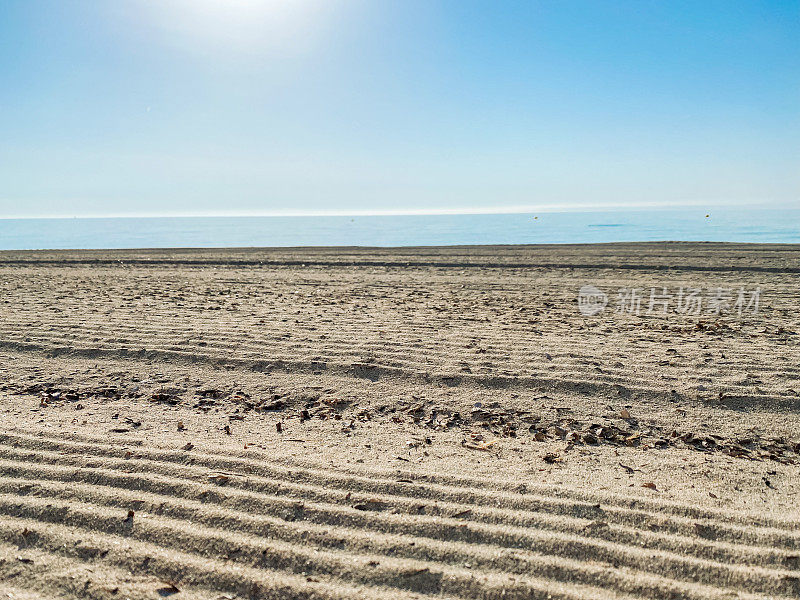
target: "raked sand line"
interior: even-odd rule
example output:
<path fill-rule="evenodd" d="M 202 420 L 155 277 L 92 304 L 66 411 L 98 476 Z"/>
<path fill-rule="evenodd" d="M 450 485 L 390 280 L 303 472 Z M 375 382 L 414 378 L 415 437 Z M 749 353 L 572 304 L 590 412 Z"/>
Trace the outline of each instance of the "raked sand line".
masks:
<path fill-rule="evenodd" d="M 108 521 L 95 511 L 84 526 L 64 525 L 22 517 L 0 517 L 0 540 L 7 530 L 17 534 L 27 529 L 27 536 L 35 538 L 38 545 L 52 551 L 70 550 L 76 539 L 92 548 L 96 556 L 108 561 L 109 547 L 124 549 L 124 556 L 111 556 L 111 564 L 134 570 L 143 567 L 167 580 L 239 593 L 245 597 L 284 597 L 279 595 L 265 594 L 263 589 L 252 592 L 252 580 L 289 581 L 289 588 L 296 586 L 301 593 L 304 581 L 316 584 L 318 596 L 292 592 L 286 597 L 323 597 L 407 598 L 432 595 L 437 598 L 553 598 L 567 600 L 583 598 L 635 598 L 600 587 L 563 583 L 547 579 L 476 572 L 469 568 L 449 568 L 435 565 L 430 569 L 421 561 L 405 561 L 383 556 L 374 561 L 368 557 L 306 550 L 304 555 L 293 554 L 273 545 L 268 549 L 262 544 L 252 547 L 238 541 L 236 534 L 229 534 L 230 544 L 210 534 L 195 537 L 175 530 L 159 532 L 155 525 L 147 531 L 154 538 L 138 539 L 135 533 L 111 533 L 98 529 Z M 225 570 L 240 576 L 243 581 L 231 581 Z M 167 564 L 154 564 L 153 559 L 160 556 L 167 559 Z M 352 584 L 353 580 L 368 582 L 362 585 Z M 282 565 L 288 570 L 272 568 L 276 564 Z M 205 533 L 200 526 L 197 531 Z"/>
<path fill-rule="evenodd" d="M 422 383 L 442 382 L 450 386 L 473 386 L 477 388 L 493 389 L 515 387 L 532 388 L 553 391 L 611 394 L 616 393 L 620 384 L 624 384 L 633 390 L 648 393 L 655 397 L 671 398 L 670 392 L 648 380 L 631 387 L 631 377 L 574 378 L 574 370 L 567 371 L 571 376 L 549 377 L 494 372 L 486 375 L 460 373 L 455 363 L 450 368 L 421 362 L 414 364 L 407 358 L 400 367 L 377 363 L 362 364 L 351 354 L 348 362 L 339 363 L 304 360 L 293 354 L 268 354 L 262 347 L 254 346 L 250 354 L 242 353 L 240 346 L 236 355 L 223 351 L 212 353 L 206 350 L 158 349 L 151 342 L 143 349 L 119 349 L 119 343 L 110 338 L 104 346 L 93 340 L 82 346 L 79 339 L 58 339 L 56 344 L 42 344 L 10 340 L 10 335 L 0 342 L 0 349 L 44 355 L 50 358 L 61 356 L 109 360 L 144 359 L 177 364 L 199 364 L 214 367 L 231 367 L 260 372 L 277 372 L 293 374 L 316 374 L 323 372 L 328 375 L 374 380 L 385 378 Z M 796 407 L 796 399 L 769 395 L 762 397 L 752 396 L 753 400 L 777 406 Z M 29 336 L 18 334 L 19 339 Z"/>
<path fill-rule="evenodd" d="M 217 599 L 222 592 L 239 595 L 244 598 L 297 599 L 341 599 L 358 598 L 387 600 L 391 598 L 410 599 L 419 596 L 402 590 L 348 585 L 342 581 L 327 582 L 313 577 L 259 567 L 252 567 L 231 561 L 221 556 L 209 557 L 101 531 L 18 517 L 0 517 L 0 541 L 17 544 L 21 538 L 31 538 L 37 550 L 88 562 L 100 569 L 110 566 L 135 575 L 147 574 L 180 586 L 189 585 L 195 588 L 214 590 Z"/>
<path fill-rule="evenodd" d="M 484 571 L 468 566 L 456 567 L 425 561 L 403 559 L 384 555 L 358 554 L 287 544 L 184 522 L 173 523 L 161 516 L 145 515 L 143 519 L 122 519 L 119 512 L 74 502 L 61 503 L 50 498 L 10 498 L 0 494 L 0 515 L 13 512 L 14 516 L 0 517 L 0 529 L 20 531 L 19 521 L 24 521 L 23 536 L 36 539 L 37 546 L 53 547 L 64 546 L 64 521 L 70 529 L 80 531 L 72 536 L 90 535 L 91 544 L 96 545 L 99 537 L 117 537 L 116 546 L 121 544 L 121 537 L 135 553 L 135 544 L 158 548 L 164 552 L 186 554 L 212 561 L 220 559 L 243 566 L 304 576 L 330 583 L 342 581 L 347 584 L 383 588 L 394 588 L 398 591 L 472 598 L 532 598 L 557 597 L 566 598 L 595 597 L 601 593 L 625 596 L 612 588 L 580 585 L 542 578 Z M 706 598 L 730 597 L 734 590 L 691 584 L 679 587 L 674 585 L 646 589 L 643 596 Z M 797 591 L 779 579 L 760 592 L 773 597 L 792 597 Z M 648 581 L 646 577 L 640 582 L 628 577 L 629 586 L 641 591 Z M 174 581 L 179 576 L 185 560 L 170 573 L 162 574 Z M 598 579 L 597 584 L 610 583 L 613 575 L 605 581 Z M 197 580 L 193 577 L 188 580 L 197 585 Z"/>
<path fill-rule="evenodd" d="M 477 507 L 462 504 L 442 503 L 427 505 L 423 515 L 415 509 L 419 503 L 409 505 L 396 498 L 353 495 L 314 495 L 315 489 L 307 486 L 308 493 L 266 493 L 232 485 L 207 487 L 207 472 L 199 477 L 127 470 L 120 472 L 107 465 L 93 463 L 90 470 L 80 463 L 60 461 L 56 458 L 25 453 L 18 460 L 0 460 L 0 473 L 7 478 L 19 478 L 32 482 L 85 482 L 118 490 L 147 490 L 153 493 L 174 496 L 180 493 L 184 499 L 199 498 L 204 502 L 260 515 L 270 514 L 284 520 L 299 503 L 303 503 L 303 518 L 317 523 L 342 525 L 341 520 L 353 521 L 361 528 L 370 528 L 375 532 L 394 531 L 390 521 L 381 521 L 377 514 L 386 509 L 390 515 L 408 515 L 414 522 L 399 525 L 410 532 L 418 530 L 421 535 L 432 535 L 426 525 L 441 523 L 456 523 L 461 531 L 457 535 L 472 543 L 491 543 L 495 537 L 498 544 L 513 547 L 515 538 L 524 546 L 526 529 L 551 531 L 556 539 L 563 534 L 639 548 L 659 549 L 719 562 L 791 568 L 798 567 L 798 557 L 787 546 L 779 547 L 775 537 L 763 539 L 761 545 L 706 540 L 695 535 L 672 534 L 659 530 L 654 531 L 630 525 L 579 517 L 570 517 L 541 513 L 528 518 L 514 518 L 515 511 Z M 496 527 L 497 533 L 493 535 L 492 525 Z M 32 466 L 32 459 L 40 463 Z M 487 526 L 476 529 L 472 525 Z"/>
<path fill-rule="evenodd" d="M 559 369 L 531 376 L 530 356 L 516 364 L 503 359 L 514 370 L 508 373 L 496 370 L 486 374 L 465 373 L 459 370 L 460 355 L 451 352 L 427 351 L 415 359 L 414 354 L 403 348 L 391 353 L 372 351 L 375 361 L 369 364 L 361 364 L 354 352 L 335 349 L 323 351 L 317 347 L 313 354 L 321 358 L 304 358 L 302 353 L 280 346 L 272 351 L 265 342 L 236 343 L 220 342 L 192 348 L 184 342 L 160 343 L 147 335 L 128 342 L 132 349 L 122 349 L 114 337 L 102 336 L 106 339 L 57 336 L 49 326 L 47 335 L 36 342 L 30 341 L 30 332 L 19 332 L 16 324 L 12 331 L 3 332 L 0 349 L 50 357 L 61 356 L 111 360 L 158 360 L 164 363 L 204 365 L 214 367 L 231 367 L 260 372 L 276 372 L 292 374 L 320 374 L 361 379 L 392 379 L 421 383 L 442 382 L 452 387 L 461 386 L 486 389 L 533 388 L 551 391 L 607 394 L 614 396 L 621 385 L 630 392 L 647 392 L 650 396 L 667 399 L 673 397 L 670 387 L 626 371 L 617 372 L 607 367 L 601 372 L 590 371 L 593 377 L 576 377 L 576 372 L 584 372 L 574 364 L 556 365 Z M 757 393 L 732 381 L 726 381 L 725 387 L 727 395 L 748 402 L 750 406 L 770 406 L 796 410 L 800 404 L 798 398 L 777 393 Z M 747 364 L 740 357 L 740 369 L 756 368 L 764 374 L 761 362 L 755 359 Z M 217 336 L 229 341 L 231 334 L 218 332 Z M 432 364 L 422 359 L 433 357 L 439 362 Z M 774 375 L 786 375 L 782 369 Z"/>
<path fill-rule="evenodd" d="M 212 495 L 222 505 L 251 507 L 280 516 L 301 501 L 307 506 L 304 518 L 335 524 L 342 518 L 341 507 L 347 508 L 347 519 L 357 521 L 361 527 L 371 524 L 380 530 L 391 531 L 390 523 L 380 521 L 382 515 L 409 515 L 415 522 L 399 526 L 419 530 L 422 535 L 431 535 L 426 525 L 444 520 L 460 524 L 458 536 L 470 542 L 483 542 L 496 538 L 506 545 L 525 546 L 528 530 L 549 530 L 557 537 L 564 533 L 636 547 L 661 549 L 712 560 L 796 567 L 797 559 L 791 550 L 797 546 L 797 539 L 786 535 L 751 532 L 757 543 L 748 544 L 737 538 L 732 542 L 706 539 L 698 535 L 698 530 L 708 536 L 707 525 L 699 527 L 696 521 L 690 522 L 678 533 L 670 533 L 648 521 L 638 524 L 632 519 L 626 522 L 624 513 L 613 519 L 601 508 L 592 515 L 573 516 L 541 510 L 534 512 L 435 500 L 421 504 L 419 499 L 339 491 L 302 484 L 264 480 L 264 484 L 258 485 L 250 478 L 230 477 L 224 486 L 208 487 L 210 471 L 202 467 L 161 465 L 108 459 L 90 460 L 41 452 L 19 451 L 3 448 L 0 472 L 9 477 L 36 478 L 68 482 L 83 481 L 126 489 L 141 489 L 168 494 L 183 493 L 192 496 L 202 495 L 207 502 Z M 492 533 L 495 525 L 500 533 Z"/>
<path fill-rule="evenodd" d="M 80 528 L 113 533 L 182 550 L 234 554 L 252 565 L 270 555 L 269 568 L 300 573 L 310 564 L 325 577 L 359 586 L 396 587 L 407 592 L 496 597 L 538 597 L 554 586 L 572 586 L 581 581 L 621 593 L 662 596 L 711 597 L 734 590 L 775 596 L 798 594 L 799 572 L 775 564 L 791 557 L 783 551 L 644 532 L 653 547 L 608 541 L 594 532 L 574 534 L 579 517 L 562 517 L 566 531 L 559 531 L 557 521 L 548 529 L 541 527 L 546 518 L 531 527 L 502 524 L 505 509 L 471 504 L 475 514 L 493 515 L 500 524 L 436 515 L 395 514 L 354 508 L 343 489 L 325 490 L 343 480 L 352 488 L 369 478 L 331 473 L 327 482 L 321 469 L 315 470 L 315 484 L 294 484 L 280 468 L 271 472 L 283 477 L 276 491 L 274 477 L 230 476 L 225 487 L 208 482 L 208 462 L 233 459 L 153 450 L 173 458 L 186 455 L 195 465 L 136 458 L 127 460 L 103 455 L 108 445 L 52 441 L 27 435 L 5 435 L 4 441 L 59 449 L 31 451 L 4 445 L 2 471 L 6 477 L 0 502 L 0 513 L 55 525 L 65 522 Z M 150 509 L 163 505 L 163 514 L 134 520 L 136 532 L 123 526 L 123 496 L 138 492 L 150 497 Z M 692 557 L 663 547 L 713 554 L 720 560 Z M 53 482 L 75 480 L 74 488 L 61 491 Z M 410 543 L 421 545 L 411 553 L 391 549 Z M 351 560 L 360 560 L 372 569 L 352 571 Z M 410 580 L 392 578 L 397 571 L 418 573 Z M 403 504 L 403 496 L 387 495 L 379 501 Z M 285 510 L 295 510 L 301 502 L 301 512 L 287 520 Z M 502 561 L 518 561 L 518 568 L 502 568 Z M 466 558 L 476 564 L 465 570 L 459 563 Z M 447 511 L 471 505 L 451 502 Z M 491 552 L 496 552 L 501 571 L 491 561 Z M 479 490 L 474 497 L 486 499 L 487 490 Z M 598 562 L 606 564 L 600 571 L 592 571 Z M 579 575 L 583 560 L 583 564 L 588 575 Z M 316 546 L 309 550 L 309 541 L 316 539 Z M 117 499 L 113 487 L 122 488 Z M 328 539 L 320 526 L 329 528 Z M 386 483 L 406 489 L 395 481 Z M 337 546 L 330 538 L 343 540 Z M 514 582 L 505 581 L 513 572 Z M 473 581 L 479 572 L 481 583 Z"/>
<path fill-rule="evenodd" d="M 354 553 L 375 555 L 390 554 L 394 557 L 428 561 L 438 565 L 462 566 L 469 563 L 473 575 L 482 572 L 502 572 L 521 576 L 534 575 L 564 582 L 600 585 L 610 589 L 648 595 L 679 595 L 686 598 L 714 596 L 720 588 L 688 583 L 640 570 L 587 561 L 589 555 L 576 559 L 487 545 L 435 540 L 403 534 L 385 534 L 342 526 L 319 526 L 302 520 L 293 522 L 289 527 L 283 519 L 209 506 L 205 502 L 135 491 L 101 490 L 89 485 L 71 484 L 68 491 L 58 484 L 44 480 L 6 479 L 0 482 L 0 507 L 6 507 L 13 492 L 6 494 L 6 490 L 17 487 L 20 494 L 63 500 L 62 508 L 94 505 L 116 509 L 111 525 L 116 525 L 130 506 L 135 506 L 141 518 L 150 519 L 151 514 L 174 521 L 183 520 L 190 526 L 202 525 L 211 527 L 215 532 L 236 531 L 237 554 L 242 553 L 245 533 L 256 539 L 265 537 L 305 547 L 309 545 Z M 749 574 L 754 577 L 775 571 L 752 569 Z M 737 564 L 745 562 L 741 556 Z"/>
<path fill-rule="evenodd" d="M 166 592 L 170 591 L 168 583 L 153 575 L 139 574 L 108 564 L 101 565 L 96 562 L 97 552 L 95 548 L 82 542 L 78 543 L 71 557 L 61 552 L 49 552 L 38 547 L 31 547 L 28 542 L 33 540 L 31 529 L 27 535 L 19 534 L 12 544 L 0 541 L 0 598 L 12 600 L 51 600 L 67 598 L 81 599 L 106 597 L 125 598 L 132 600 L 151 600 L 159 595 L 159 590 Z M 193 600 L 219 600 L 219 594 L 206 590 L 193 589 L 189 586 L 181 586 L 181 597 Z"/>
<path fill-rule="evenodd" d="M 200 467 L 234 473 L 248 480 L 250 486 L 277 481 L 298 484 L 302 483 L 346 491 L 429 499 L 526 511 L 540 510 L 590 518 L 599 516 L 597 504 L 602 504 L 603 518 L 619 513 L 628 521 L 669 515 L 669 521 L 656 524 L 660 527 L 679 519 L 690 520 L 692 527 L 699 520 L 705 525 L 733 528 L 736 536 L 753 529 L 788 536 L 787 540 L 800 539 L 800 518 L 777 518 L 756 513 L 711 507 L 700 507 L 669 500 L 589 491 L 572 490 L 567 487 L 525 484 L 525 490 L 520 492 L 520 485 L 502 481 L 488 481 L 434 474 L 398 471 L 391 473 L 373 470 L 360 472 L 325 469 L 306 461 L 283 459 L 278 460 L 263 453 L 248 452 L 244 457 L 222 452 L 206 453 L 195 448 L 191 451 L 144 447 L 141 440 L 124 438 L 113 440 L 70 434 L 63 435 L 16 430 L 12 432 L 0 432 L 0 443 L 19 448 L 125 460 L 126 469 L 132 470 L 139 461 L 150 469 L 160 468 L 156 464 L 179 465 L 182 470 Z"/>

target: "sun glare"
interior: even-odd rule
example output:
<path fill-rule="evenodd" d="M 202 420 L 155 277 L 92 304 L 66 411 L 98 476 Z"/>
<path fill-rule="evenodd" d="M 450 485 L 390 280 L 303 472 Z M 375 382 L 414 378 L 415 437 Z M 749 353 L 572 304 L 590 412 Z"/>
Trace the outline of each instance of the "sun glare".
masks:
<path fill-rule="evenodd" d="M 302 47 L 319 25 L 322 8 L 317 0 L 168 0 L 151 4 L 157 13 L 154 17 L 160 26 L 168 29 L 170 33 L 191 38 L 198 44 L 220 44 L 230 49 L 289 49 Z"/>

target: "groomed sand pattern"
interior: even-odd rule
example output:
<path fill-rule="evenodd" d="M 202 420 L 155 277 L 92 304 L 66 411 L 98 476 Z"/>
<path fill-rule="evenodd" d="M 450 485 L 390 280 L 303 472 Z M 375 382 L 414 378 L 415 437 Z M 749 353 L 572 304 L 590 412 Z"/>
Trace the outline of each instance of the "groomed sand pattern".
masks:
<path fill-rule="evenodd" d="M 71 354 L 102 359 L 127 357 L 232 366 L 251 370 L 339 374 L 369 378 L 393 376 L 424 383 L 432 380 L 487 387 L 536 386 L 568 391 L 639 390 L 668 397 L 671 391 L 715 397 L 732 404 L 796 406 L 800 400 L 800 369 L 791 332 L 796 332 L 800 254 L 793 246 L 770 247 L 716 244 L 625 244 L 590 247 L 485 249 L 331 250 L 151 251 L 23 254 L 8 251 L 0 256 L 0 293 L 14 305 L 0 315 L 0 350 Z M 762 289 L 761 313 L 756 318 L 724 319 L 706 313 L 690 318 L 621 316 L 590 328 L 577 312 L 577 289 L 585 283 L 599 284 L 613 296 L 606 317 L 613 309 L 616 289 L 639 288 L 646 310 L 651 287 L 666 287 L 674 295 L 681 286 L 702 288 L 706 296 L 720 286 L 729 291 Z"/>
<path fill-rule="evenodd" d="M 584 247 L 220 250 L 0 253 L 0 592 L 10 598 L 231 598 L 519 598 L 800 598 L 800 361 L 800 251 L 796 247 L 711 244 L 623 244 Z M 587 282 L 610 291 L 622 287 L 761 287 L 764 299 L 759 315 L 579 315 L 576 290 Z M 598 428 L 623 432 L 615 438 L 585 436 Z"/>
<path fill-rule="evenodd" d="M 158 449 L 143 445 L 127 450 L 103 440 L 19 433 L 3 434 L 0 488 L 3 554 L 2 577 L 27 590 L 49 589 L 69 572 L 84 569 L 87 584 L 77 580 L 58 588 L 71 597 L 83 597 L 106 578 L 148 572 L 178 589 L 187 597 L 210 597 L 221 592 L 245 597 L 320 598 L 483 597 L 532 598 L 681 597 L 685 598 L 796 597 L 800 591 L 800 523 L 659 501 L 535 486 L 520 493 L 512 485 L 415 474 L 401 480 L 383 473 L 359 474 L 329 471 L 267 459 Z M 419 512 L 421 498 L 432 509 Z M 35 567 L 44 564 L 58 565 L 55 569 Z"/>

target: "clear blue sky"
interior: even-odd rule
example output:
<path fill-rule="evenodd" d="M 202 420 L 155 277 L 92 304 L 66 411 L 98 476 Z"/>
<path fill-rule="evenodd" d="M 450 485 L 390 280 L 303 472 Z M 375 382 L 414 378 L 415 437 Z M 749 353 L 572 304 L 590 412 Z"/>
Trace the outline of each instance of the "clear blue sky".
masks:
<path fill-rule="evenodd" d="M 757 203 L 800 206 L 800 1 L 562 1 L 534 2 L 402 0 L 116 0 L 74 1 L 1 0 L 0 5 L 0 216 L 340 212 L 446 210 L 499 210 L 537 206 Z"/>

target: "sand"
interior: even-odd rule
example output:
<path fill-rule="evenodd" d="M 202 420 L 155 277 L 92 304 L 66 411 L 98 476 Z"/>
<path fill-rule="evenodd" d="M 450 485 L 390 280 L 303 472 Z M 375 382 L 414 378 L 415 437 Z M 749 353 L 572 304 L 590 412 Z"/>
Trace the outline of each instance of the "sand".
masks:
<path fill-rule="evenodd" d="M 800 246 L 684 243 L 373 249 L 352 248 L 2 252 L 0 260 L 0 595 L 11 598 L 794 598 L 800 594 Z M 728 312 L 675 313 L 679 288 L 700 288 L 707 303 L 719 287 L 729 291 Z M 598 315 L 581 315 L 576 298 L 585 284 L 608 293 L 608 307 Z M 641 313 L 615 313 L 619 288 L 642 290 Z M 758 310 L 735 311 L 738 290 L 760 290 Z M 667 313 L 648 309 L 651 288 L 668 289 Z"/>

